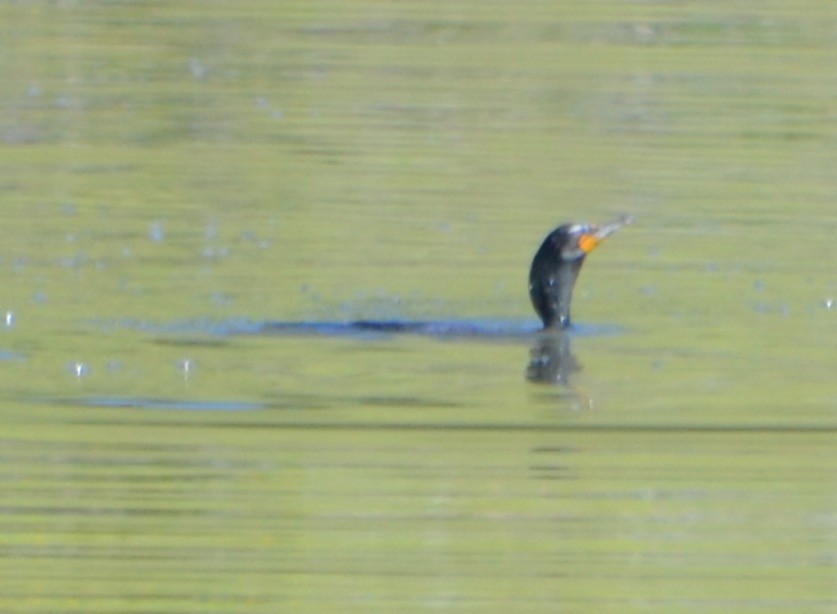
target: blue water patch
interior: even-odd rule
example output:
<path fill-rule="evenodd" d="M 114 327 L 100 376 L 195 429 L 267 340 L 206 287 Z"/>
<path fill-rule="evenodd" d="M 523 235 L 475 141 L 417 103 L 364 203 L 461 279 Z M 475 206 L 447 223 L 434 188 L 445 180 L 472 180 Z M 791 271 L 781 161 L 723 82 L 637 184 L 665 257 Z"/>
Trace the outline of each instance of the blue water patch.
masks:
<path fill-rule="evenodd" d="M 159 334 L 184 335 L 201 335 L 227 337 L 238 336 L 303 336 L 346 337 L 369 340 L 393 337 L 399 335 L 411 335 L 453 340 L 462 339 L 510 340 L 531 341 L 541 329 L 540 324 L 534 319 L 515 319 L 391 320 L 313 321 L 262 321 L 234 318 L 219 321 L 209 320 L 186 320 L 167 323 L 156 323 L 140 321 L 124 321 L 98 324 L 108 327 L 121 327 Z M 614 325 L 573 324 L 569 331 L 572 336 L 591 336 L 617 334 L 623 329 Z"/>
<path fill-rule="evenodd" d="M 0 349 L 0 362 L 16 362 L 24 360 L 24 356 L 16 352 L 10 350 Z"/>
<path fill-rule="evenodd" d="M 303 335 L 369 337 L 386 337 L 396 335 L 414 335 L 441 338 L 483 338 L 487 339 L 516 338 L 529 339 L 540 329 L 534 321 L 512 320 L 449 320 L 427 321 L 399 320 L 355 320 L 347 322 L 314 321 L 306 322 L 265 321 L 248 334 L 277 335 Z"/>
<path fill-rule="evenodd" d="M 93 397 L 52 401 L 67 404 L 89 407 L 112 408 L 128 408 L 181 411 L 215 411 L 222 412 L 255 411 L 267 409 L 270 405 L 263 403 L 240 401 L 183 400 L 134 397 L 98 397 Z"/>

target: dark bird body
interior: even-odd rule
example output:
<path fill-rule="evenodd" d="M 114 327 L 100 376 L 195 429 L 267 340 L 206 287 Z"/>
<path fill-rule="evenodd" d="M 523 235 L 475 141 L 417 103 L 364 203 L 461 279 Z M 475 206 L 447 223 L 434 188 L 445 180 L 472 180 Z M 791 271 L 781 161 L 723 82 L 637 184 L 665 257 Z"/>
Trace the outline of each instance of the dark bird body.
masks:
<path fill-rule="evenodd" d="M 614 222 L 603 226 L 571 223 L 559 226 L 546 237 L 533 259 L 529 276 L 529 293 L 535 310 L 541 319 L 546 329 L 556 328 L 563 329 L 570 326 L 570 306 L 574 287 L 585 258 L 601 241 L 624 225 L 630 222 L 630 217 L 624 217 Z"/>

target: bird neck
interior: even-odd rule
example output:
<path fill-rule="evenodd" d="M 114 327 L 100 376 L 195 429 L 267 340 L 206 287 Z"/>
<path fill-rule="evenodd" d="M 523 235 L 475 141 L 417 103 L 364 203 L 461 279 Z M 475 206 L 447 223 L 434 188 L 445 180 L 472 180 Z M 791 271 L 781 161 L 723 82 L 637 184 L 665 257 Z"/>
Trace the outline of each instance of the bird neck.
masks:
<path fill-rule="evenodd" d="M 549 323 L 545 322 L 545 327 L 550 327 L 555 326 L 563 329 L 569 327 L 571 323 L 570 313 L 570 309 L 574 287 L 580 271 L 582 261 L 564 262 L 557 270 L 557 286 L 554 293 L 552 316 Z"/>
<path fill-rule="evenodd" d="M 566 261 L 550 256 L 546 258 L 536 258 L 530 273 L 530 296 L 534 307 L 541 319 L 545 328 L 568 328 L 571 322 L 570 313 L 570 308 L 574 286 L 580 271 L 583 259 Z"/>

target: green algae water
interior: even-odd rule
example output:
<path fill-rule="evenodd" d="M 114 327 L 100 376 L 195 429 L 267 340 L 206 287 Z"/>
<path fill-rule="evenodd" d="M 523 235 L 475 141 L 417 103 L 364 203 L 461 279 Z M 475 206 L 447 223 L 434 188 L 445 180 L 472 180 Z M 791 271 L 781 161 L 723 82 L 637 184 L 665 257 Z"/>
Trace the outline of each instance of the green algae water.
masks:
<path fill-rule="evenodd" d="M 0 4 L 0 226 L 0 610 L 7 612 L 678 612 L 831 612 L 837 609 L 837 353 L 835 344 L 836 288 L 835 13 L 829 1 L 705 3 L 529 2 L 362 2 L 21 2 Z M 528 265 L 543 236 L 562 221 L 606 222 L 627 212 L 636 219 L 588 257 L 574 294 L 570 366 L 560 386 L 525 380 L 533 340 L 524 336 L 264 334 L 270 322 L 461 321 L 538 325 L 525 288 Z"/>

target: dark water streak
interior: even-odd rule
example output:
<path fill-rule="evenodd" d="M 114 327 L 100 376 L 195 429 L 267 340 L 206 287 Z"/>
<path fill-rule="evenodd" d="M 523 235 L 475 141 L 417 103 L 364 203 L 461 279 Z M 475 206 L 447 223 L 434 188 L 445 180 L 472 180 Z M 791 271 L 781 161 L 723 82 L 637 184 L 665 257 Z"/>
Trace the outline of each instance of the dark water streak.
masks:
<path fill-rule="evenodd" d="M 532 342 L 543 329 L 537 321 L 528 319 L 504 319 L 384 320 L 365 319 L 345 321 L 313 320 L 292 321 L 272 320 L 262 321 L 243 318 L 232 318 L 223 320 L 186 320 L 161 323 L 134 320 L 96 321 L 93 325 L 106 330 L 125 328 L 137 330 L 146 333 L 191 337 L 177 340 L 185 345 L 197 343 L 191 336 L 198 335 L 221 337 L 248 336 L 304 336 L 345 337 L 363 340 L 386 338 L 398 335 L 415 335 L 453 341 L 460 340 L 515 341 Z M 620 326 L 605 324 L 575 324 L 567 331 L 570 336 L 592 336 L 614 334 L 625 331 Z"/>

